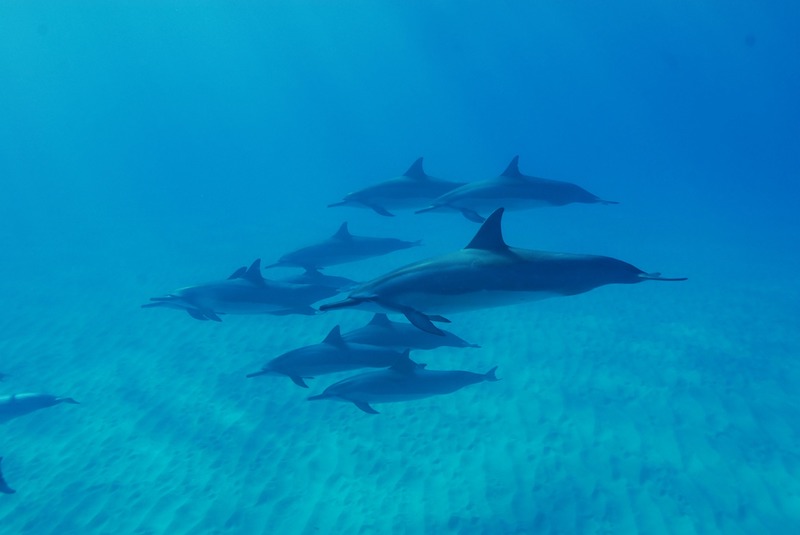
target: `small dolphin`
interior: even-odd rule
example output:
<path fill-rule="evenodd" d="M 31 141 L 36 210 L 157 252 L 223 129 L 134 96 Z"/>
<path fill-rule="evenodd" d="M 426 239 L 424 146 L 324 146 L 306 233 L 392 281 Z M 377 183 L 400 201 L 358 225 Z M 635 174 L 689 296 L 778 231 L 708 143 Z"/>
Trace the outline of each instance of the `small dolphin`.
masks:
<path fill-rule="evenodd" d="M 623 261 L 603 256 L 546 252 L 509 247 L 503 240 L 501 225 L 503 208 L 498 208 L 485 222 L 468 245 L 462 250 L 405 266 L 365 283 L 353 290 L 344 301 L 320 305 L 322 311 L 351 307 L 374 311 L 402 313 L 417 328 L 439 335 L 444 333 L 432 321 L 448 321 L 437 314 L 478 309 L 537 300 L 553 296 L 576 295 L 607 284 L 632 284 L 648 280 L 669 281 L 682 281 L 686 278 L 662 278 L 659 273 L 647 273 Z"/>
<path fill-rule="evenodd" d="M 9 494 L 13 494 L 17 491 L 9 487 L 9 486 L 5 480 L 2 471 L 2 463 L 3 457 L 0 457 L 0 493 Z"/>
<path fill-rule="evenodd" d="M 256 259 L 249 268 L 240 267 L 228 279 L 180 289 L 164 297 L 150 298 L 153 302 L 141 306 L 145 308 L 158 307 L 174 308 L 184 310 L 192 317 L 199 320 L 222 321 L 219 314 L 267 314 L 278 315 L 297 314 L 312 315 L 317 312 L 309 305 L 315 302 L 335 295 L 338 291 L 326 286 L 293 284 L 265 279 L 261 274 L 260 259 Z"/>
<path fill-rule="evenodd" d="M 24 393 L 22 394 L 0 396 L 0 423 L 5 423 L 13 419 L 41 409 L 51 407 L 62 403 L 75 404 L 79 403 L 70 397 L 60 397 L 48 394 L 34 393 Z"/>
<path fill-rule="evenodd" d="M 328 207 L 345 206 L 360 206 L 369 208 L 381 215 L 391 217 L 395 216 L 388 209 L 416 208 L 434 200 L 449 191 L 464 185 L 464 182 L 452 182 L 432 177 L 426 174 L 423 168 L 423 158 L 419 157 L 403 175 L 383 181 L 346 195 L 343 201 L 327 205 Z"/>
<path fill-rule="evenodd" d="M 365 344 L 402 350 L 406 348 L 422 350 L 429 350 L 441 347 L 472 348 L 480 348 L 481 346 L 470 343 L 450 332 L 443 330 L 444 336 L 439 336 L 420 330 L 410 324 L 391 321 L 385 313 L 376 313 L 367 325 L 346 333 L 342 337 L 346 342 L 351 343 Z"/>
<path fill-rule="evenodd" d="M 359 282 L 343 277 L 324 274 L 317 269 L 306 269 L 302 274 L 280 279 L 284 282 L 288 282 L 294 284 L 301 284 L 325 286 L 336 289 L 338 291 L 342 291 L 354 288 L 360 284 Z"/>
<path fill-rule="evenodd" d="M 319 269 L 328 266 L 351 262 L 371 257 L 380 256 L 396 251 L 420 245 L 420 241 L 411 242 L 392 238 L 369 237 L 352 235 L 349 231 L 347 222 L 344 222 L 333 236 L 316 244 L 300 248 L 281 257 L 278 262 L 271 264 L 266 268 L 289 266 L 300 267 L 310 270 Z"/>
<path fill-rule="evenodd" d="M 250 377 L 270 374 L 287 376 L 300 387 L 309 388 L 304 379 L 319 375 L 339 372 L 368 367 L 374 368 L 389 367 L 403 355 L 398 352 L 372 346 L 348 343 L 343 340 L 340 332 L 340 328 L 337 324 L 330 332 L 322 343 L 306 346 L 290 351 L 271 360 L 259 371 L 246 375 Z"/>
<path fill-rule="evenodd" d="M 326 388 L 322 394 L 309 397 L 310 400 L 332 399 L 354 403 L 359 409 L 370 414 L 379 414 L 370 404 L 405 401 L 452 393 L 466 386 L 486 381 L 497 381 L 495 374 L 496 366 L 484 374 L 461 371 L 435 371 L 425 369 L 425 365 L 413 362 L 406 351 L 401 359 L 388 369 L 372 372 L 367 372 L 344 379 Z"/>
<path fill-rule="evenodd" d="M 434 200 L 430 206 L 416 211 L 420 213 L 438 210 L 458 210 L 468 219 L 481 224 L 484 220 L 479 211 L 491 211 L 501 206 L 510 209 L 517 210 L 548 206 L 560 206 L 573 203 L 585 203 L 618 204 L 617 202 L 603 200 L 575 184 L 567 182 L 545 179 L 521 174 L 518 167 L 519 156 L 515 156 L 504 172 L 496 178 L 472 182 L 446 193 Z"/>

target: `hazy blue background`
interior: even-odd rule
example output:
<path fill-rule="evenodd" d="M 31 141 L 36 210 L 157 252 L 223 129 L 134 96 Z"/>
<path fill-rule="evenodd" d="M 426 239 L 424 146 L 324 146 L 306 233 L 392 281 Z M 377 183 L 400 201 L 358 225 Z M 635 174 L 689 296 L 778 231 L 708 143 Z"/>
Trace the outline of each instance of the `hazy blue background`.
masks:
<path fill-rule="evenodd" d="M 399 215 L 393 220 L 362 210 L 324 207 L 354 189 L 401 173 L 419 155 L 431 175 L 456 180 L 476 180 L 499 174 L 516 153 L 523 173 L 577 182 L 601 197 L 622 202 L 617 206 L 575 206 L 507 215 L 508 242 L 523 247 L 616 255 L 648 271 L 689 277 L 672 314 L 716 305 L 700 288 L 741 299 L 736 329 L 767 348 L 790 385 L 798 378 L 792 324 L 797 325 L 800 290 L 800 187 L 800 6 L 788 1 L 626 2 L 252 2 L 69 2 L 3 1 L 0 5 L 0 283 L 7 340 L 25 325 L 43 348 L 53 321 L 67 332 L 89 303 L 101 316 L 104 307 L 122 301 L 132 317 L 139 317 L 138 304 L 171 288 L 223 275 L 259 256 L 269 262 L 292 248 L 331 234 L 346 219 L 354 233 L 425 239 L 425 250 L 331 272 L 363 278 L 408 260 L 460 247 L 477 227 L 456 214 Z M 72 363 L 114 359 L 99 336 L 126 329 L 126 316 L 112 316 L 95 330 L 97 340 L 70 357 Z M 669 289 L 642 286 L 636 291 L 651 292 L 655 314 Z M 141 291 L 117 293 L 121 281 L 139 283 Z M 37 348 L 25 362 L 46 368 Z M 787 341 L 768 345 L 776 327 Z M 795 393 L 778 403 L 797 408 Z M 75 292 L 89 296 L 76 305 Z"/>

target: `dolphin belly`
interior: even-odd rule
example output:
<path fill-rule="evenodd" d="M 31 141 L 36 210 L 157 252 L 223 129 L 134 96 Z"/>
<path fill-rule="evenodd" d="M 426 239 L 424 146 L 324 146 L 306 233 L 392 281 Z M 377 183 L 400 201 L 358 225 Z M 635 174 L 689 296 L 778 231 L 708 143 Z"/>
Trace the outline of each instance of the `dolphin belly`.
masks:
<path fill-rule="evenodd" d="M 525 303 L 562 295 L 556 292 L 548 291 L 523 291 L 485 290 L 481 289 L 454 294 L 446 294 L 422 292 L 411 292 L 396 296 L 392 303 L 422 311 L 426 314 L 446 314 Z M 362 307 L 375 311 L 382 307 L 380 302 L 368 302 Z M 387 305 L 383 310 L 391 310 L 391 305 Z"/>

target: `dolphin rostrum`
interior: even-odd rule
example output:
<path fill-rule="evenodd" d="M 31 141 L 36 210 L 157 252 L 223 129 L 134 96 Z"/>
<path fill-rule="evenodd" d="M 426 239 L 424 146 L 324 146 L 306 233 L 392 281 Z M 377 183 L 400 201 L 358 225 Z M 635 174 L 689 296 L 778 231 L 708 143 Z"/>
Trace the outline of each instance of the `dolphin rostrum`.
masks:
<path fill-rule="evenodd" d="M 342 380 L 326 388 L 322 394 L 309 397 L 310 400 L 332 399 L 354 403 L 359 409 L 370 414 L 379 414 L 370 404 L 406 401 L 452 393 L 466 386 L 486 381 L 498 381 L 495 375 L 496 367 L 483 374 L 464 371 L 426 370 L 424 364 L 418 364 L 409 359 L 407 350 L 401 359 L 386 370 L 362 373 Z"/>
<path fill-rule="evenodd" d="M 438 336 L 418 329 L 410 324 L 391 321 L 385 313 L 376 313 L 367 325 L 343 334 L 343 339 L 349 343 L 366 344 L 402 350 L 406 348 L 422 350 L 429 350 L 441 347 L 474 348 L 482 347 L 468 342 L 448 331 L 443 330 L 444 336 Z"/>
<path fill-rule="evenodd" d="M 351 234 L 348 229 L 348 224 L 344 221 L 333 236 L 318 243 L 301 248 L 286 254 L 279 259 L 279 261 L 266 267 L 301 267 L 308 270 L 312 270 L 387 254 L 396 251 L 420 245 L 420 241 L 413 242 L 390 238 L 359 236 Z"/>
<path fill-rule="evenodd" d="M 339 372 L 362 368 L 378 368 L 391 366 L 403 355 L 399 352 L 379 347 L 360 344 L 348 343 L 342 338 L 338 324 L 330 332 L 322 343 L 306 346 L 290 351 L 271 360 L 259 371 L 246 375 L 252 377 L 263 375 L 286 375 L 296 384 L 302 387 L 309 388 L 304 379 L 319 375 Z"/>
<path fill-rule="evenodd" d="M 9 487 L 9 486 L 4 478 L 2 471 L 2 463 L 3 457 L 0 457 L 0 493 L 9 494 L 13 494 L 17 491 Z"/>
<path fill-rule="evenodd" d="M 158 307 L 174 308 L 184 310 L 192 317 L 199 320 L 221 321 L 220 314 L 271 314 L 276 315 L 299 314 L 312 315 L 317 312 L 309 305 L 315 302 L 335 295 L 338 291 L 328 286 L 296 284 L 265 279 L 261 274 L 260 259 L 256 259 L 248 268 L 242 267 L 238 269 L 227 279 L 184 288 L 162 297 L 151 298 L 152 302 L 141 306 L 145 308 Z"/>
<path fill-rule="evenodd" d="M 647 273 L 626 262 L 604 256 L 547 252 L 510 247 L 504 242 L 501 227 L 503 208 L 499 208 L 486 220 L 468 245 L 459 251 L 411 264 L 367 282 L 353 290 L 344 301 L 320 305 L 321 311 L 352 307 L 374 311 L 402 313 L 415 326 L 425 331 L 441 335 L 442 331 L 431 321 L 447 321 L 438 314 L 478 309 L 531 301 L 553 296 L 577 295 L 607 284 L 631 284 L 649 280 L 668 281 L 682 281 L 686 278 L 662 278 L 659 273 Z"/>
<path fill-rule="evenodd" d="M 515 156 L 502 174 L 494 178 L 469 183 L 448 192 L 433 201 L 431 205 L 416 212 L 420 213 L 437 210 L 452 210 L 459 211 L 469 220 L 481 223 L 484 219 L 479 212 L 488 212 L 502 206 L 510 210 L 515 210 L 549 206 L 560 206 L 572 203 L 585 203 L 618 204 L 613 201 L 603 200 L 579 186 L 572 183 L 523 175 L 519 170 L 518 163 L 519 156 Z"/>
<path fill-rule="evenodd" d="M 75 404 L 79 403 L 72 398 L 68 397 L 60 397 L 48 394 L 34 393 L 24 393 L 12 395 L 0 396 L 0 423 L 5 423 L 15 418 L 26 415 L 32 412 L 57 405 L 62 403 Z"/>
<path fill-rule="evenodd" d="M 423 169 L 423 158 L 419 157 L 403 175 L 383 181 L 348 194 L 344 197 L 343 201 L 327 205 L 331 207 L 340 206 L 360 206 L 368 208 L 383 216 L 393 216 L 389 209 L 417 208 L 430 202 L 449 191 L 464 185 L 464 183 L 448 181 L 428 176 Z"/>

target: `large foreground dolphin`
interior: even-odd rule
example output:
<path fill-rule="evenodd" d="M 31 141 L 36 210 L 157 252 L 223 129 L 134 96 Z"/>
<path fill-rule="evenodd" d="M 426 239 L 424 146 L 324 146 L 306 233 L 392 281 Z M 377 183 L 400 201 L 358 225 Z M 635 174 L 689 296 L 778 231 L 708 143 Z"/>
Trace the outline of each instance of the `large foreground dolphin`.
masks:
<path fill-rule="evenodd" d="M 469 385 L 487 381 L 498 381 L 495 375 L 496 367 L 484 374 L 461 371 L 440 371 L 426 370 L 424 364 L 418 364 L 410 360 L 407 350 L 401 359 L 387 370 L 363 373 L 340 381 L 326 388 L 322 394 L 309 397 L 309 400 L 330 399 L 351 402 L 363 411 L 372 414 L 379 414 L 370 404 L 406 401 L 451 393 Z"/>
<path fill-rule="evenodd" d="M 379 368 L 391 366 L 403 355 L 399 352 L 378 347 L 360 344 L 348 343 L 342 338 L 338 324 L 330 332 L 322 343 L 307 346 L 290 351 L 271 360 L 259 371 L 246 375 L 252 377 L 263 375 L 286 375 L 296 384 L 301 387 L 308 388 L 304 380 L 318 375 L 334 373 L 362 368 Z"/>
<path fill-rule="evenodd" d="M 172 308 L 184 310 L 192 317 L 199 320 L 221 321 L 220 314 L 271 314 L 276 315 L 299 314 L 312 315 L 317 312 L 309 305 L 315 302 L 335 295 L 338 291 L 327 286 L 298 284 L 268 280 L 261 275 L 260 259 L 256 259 L 249 268 L 240 267 L 228 279 L 180 289 L 166 296 L 151 298 L 152 303 L 142 305 L 143 308 L 160 307 Z"/>
<path fill-rule="evenodd" d="M 376 313 L 367 325 L 341 335 L 346 342 L 379 346 L 402 350 L 406 348 L 424 350 L 431 350 L 439 347 L 480 348 L 479 345 L 470 343 L 450 332 L 442 330 L 443 336 L 439 336 L 420 330 L 409 324 L 391 321 L 385 313 Z"/>
<path fill-rule="evenodd" d="M 329 238 L 318 243 L 301 248 L 286 254 L 279 259 L 279 261 L 266 267 L 300 267 L 310 270 L 323 268 L 328 266 L 346 263 L 377 256 L 381 256 L 392 252 L 420 245 L 420 241 L 411 242 L 393 238 L 358 236 L 351 234 L 348 229 L 348 223 L 343 222 L 336 233 Z"/>
<path fill-rule="evenodd" d="M 57 405 L 62 403 L 75 404 L 79 403 L 72 398 L 68 397 L 60 397 L 48 394 L 34 393 L 24 393 L 12 395 L 0 396 L 0 423 L 5 423 L 15 418 L 26 415 L 32 412 Z"/>
<path fill-rule="evenodd" d="M 438 210 L 452 210 L 459 211 L 469 220 L 479 223 L 485 221 L 479 212 L 490 212 L 501 206 L 510 209 L 527 209 L 548 206 L 560 206 L 572 203 L 587 203 L 616 204 L 616 202 L 603 200 L 575 184 L 571 183 L 523 175 L 518 168 L 518 156 L 515 156 L 502 174 L 494 178 L 470 183 L 448 192 L 433 201 L 430 206 L 420 209 L 416 213 Z"/>
<path fill-rule="evenodd" d="M 2 471 L 2 463 L 3 457 L 0 457 L 0 493 L 8 494 L 12 494 L 16 492 L 14 489 L 10 488 L 4 478 Z"/>
<path fill-rule="evenodd" d="M 503 240 L 501 225 L 503 208 L 498 208 L 485 222 L 468 245 L 462 250 L 405 266 L 364 284 L 353 290 L 345 300 L 320 306 L 320 311 L 351 307 L 375 311 L 403 313 L 409 321 L 422 330 L 441 335 L 442 331 L 431 322 L 446 320 L 436 315 L 531 301 L 553 296 L 576 295 L 607 284 L 631 284 L 648 280 L 680 281 L 686 278 L 662 278 L 659 273 L 647 273 L 625 262 L 604 256 L 546 252 L 509 247 Z"/>
<path fill-rule="evenodd" d="M 448 181 L 428 176 L 423 169 L 423 158 L 419 157 L 402 176 L 389 179 L 346 195 L 343 201 L 328 205 L 329 207 L 342 206 L 360 206 L 368 208 L 383 216 L 394 216 L 388 209 L 416 208 L 423 206 L 447 192 L 463 185 L 465 183 Z"/>

